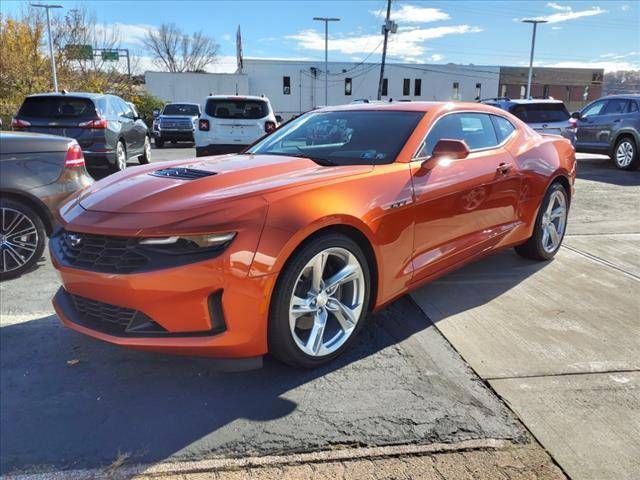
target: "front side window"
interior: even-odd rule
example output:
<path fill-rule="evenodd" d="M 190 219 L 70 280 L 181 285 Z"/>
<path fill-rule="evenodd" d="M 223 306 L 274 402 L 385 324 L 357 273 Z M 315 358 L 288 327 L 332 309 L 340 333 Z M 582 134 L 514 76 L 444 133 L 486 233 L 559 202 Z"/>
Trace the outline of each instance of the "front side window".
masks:
<path fill-rule="evenodd" d="M 472 113 L 457 113 L 446 115 L 439 119 L 431 129 L 427 136 L 423 147 L 418 155 L 420 157 L 426 157 L 431 155 L 436 144 L 442 139 L 446 139 L 461 140 L 465 142 L 470 150 L 494 147 L 499 144 L 493 124 L 488 114 Z"/>
<path fill-rule="evenodd" d="M 609 101 L 604 109 L 602 114 L 607 115 L 622 114 L 625 110 L 627 106 L 627 99 L 613 99 Z"/>
<path fill-rule="evenodd" d="M 600 115 L 606 103 L 606 101 L 597 101 L 585 108 L 582 113 L 581 112 L 582 117 L 595 116 Z"/>
<path fill-rule="evenodd" d="M 200 114 L 198 105 L 187 104 L 169 104 L 164 107 L 163 115 L 173 115 L 196 116 Z"/>
<path fill-rule="evenodd" d="M 425 112 L 393 111 L 335 111 L 333 112 L 310 112 L 290 122 L 249 149 L 246 153 L 290 156 L 308 158 L 322 165 L 351 165 L 362 164 L 371 165 L 393 163 Z"/>
<path fill-rule="evenodd" d="M 209 116 L 222 119 L 258 119 L 266 117 L 269 113 L 268 104 L 261 100 L 251 100 L 228 98 L 222 99 L 209 99 L 206 104 L 205 111 Z"/>

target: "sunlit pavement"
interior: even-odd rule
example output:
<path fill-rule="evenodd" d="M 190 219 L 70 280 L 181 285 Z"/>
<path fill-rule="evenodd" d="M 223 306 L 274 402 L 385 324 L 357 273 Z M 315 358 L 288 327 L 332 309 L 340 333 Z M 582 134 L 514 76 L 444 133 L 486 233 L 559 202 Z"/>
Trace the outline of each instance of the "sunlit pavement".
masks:
<path fill-rule="evenodd" d="M 403 478 L 398 472 L 424 472 L 410 478 L 464 478 L 455 465 L 465 463 L 464 472 L 499 472 L 506 479 L 515 467 L 506 460 L 511 449 L 526 448 L 529 455 L 514 456 L 531 478 L 562 478 L 562 474 L 528 433 L 527 428 L 572 478 L 629 478 L 638 467 L 640 436 L 638 377 L 638 305 L 640 173 L 619 172 L 603 159 L 582 159 L 566 245 L 553 263 L 528 263 L 509 251 L 452 274 L 419 291 L 374 316 L 353 350 L 334 364 L 314 372 L 299 372 L 269 361 L 261 371 L 226 373 L 212 360 L 162 356 L 122 350 L 81 336 L 60 326 L 49 304 L 58 282 L 47 258 L 29 275 L 0 284 L 2 323 L 0 342 L 1 473 L 107 467 L 121 457 L 127 465 L 162 461 L 199 462 L 222 457 L 275 455 L 283 461 L 271 472 L 279 478 L 320 478 L 324 464 L 344 469 L 346 478 Z M 488 456 L 458 452 L 415 454 L 412 461 L 393 462 L 388 455 L 359 464 L 346 460 L 307 461 L 306 475 L 289 476 L 297 452 L 342 450 L 351 452 L 367 446 L 458 444 L 474 440 L 505 440 L 511 448 L 482 449 Z M 180 148 L 153 149 L 153 161 L 193 157 L 195 150 L 186 144 Z M 266 473 L 245 465 L 239 472 L 267 478 Z M 349 473 L 349 468 L 370 468 L 375 466 L 370 476 Z M 216 479 L 234 474 L 220 467 Z M 492 392 L 494 388 L 512 411 Z M 384 476 L 389 467 L 395 476 Z"/>

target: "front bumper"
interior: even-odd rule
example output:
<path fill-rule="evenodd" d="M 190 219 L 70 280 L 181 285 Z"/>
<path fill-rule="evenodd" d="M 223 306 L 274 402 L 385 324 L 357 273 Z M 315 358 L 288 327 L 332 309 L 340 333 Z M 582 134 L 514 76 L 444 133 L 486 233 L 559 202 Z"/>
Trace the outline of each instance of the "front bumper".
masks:
<path fill-rule="evenodd" d="M 194 141 L 194 134 L 193 130 L 160 130 L 162 131 L 155 130 L 153 133 L 155 139 L 165 141 Z"/>
<path fill-rule="evenodd" d="M 53 299 L 54 307 L 63 324 L 83 334 L 114 344 L 134 349 L 174 354 L 232 358 L 245 358 L 263 355 L 267 352 L 267 329 L 269 302 L 276 275 L 255 278 L 222 273 L 221 260 L 217 259 L 171 268 L 135 274 L 98 273 L 62 265 L 51 250 L 52 261 L 62 280 L 63 286 Z M 83 319 L 71 298 L 71 295 L 142 313 L 163 328 L 164 332 L 152 334 L 114 331 Z M 210 300 L 212 294 L 220 294 L 220 311 L 212 310 Z M 216 323 L 212 316 L 223 316 L 225 330 L 216 334 Z"/>

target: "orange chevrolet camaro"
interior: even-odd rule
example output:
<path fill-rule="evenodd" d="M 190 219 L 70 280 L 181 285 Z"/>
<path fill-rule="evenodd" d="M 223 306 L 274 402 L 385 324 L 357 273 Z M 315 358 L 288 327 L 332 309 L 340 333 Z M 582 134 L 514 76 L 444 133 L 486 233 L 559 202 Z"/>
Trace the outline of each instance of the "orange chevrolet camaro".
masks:
<path fill-rule="evenodd" d="M 51 256 L 64 284 L 53 299 L 55 308 L 64 325 L 90 336 L 129 348 L 170 353 L 219 357 L 260 357 L 268 352 L 292 366 L 315 367 L 336 357 L 348 347 L 363 324 L 368 311 L 379 308 L 416 287 L 487 254 L 512 246 L 525 257 L 543 260 L 552 258 L 562 243 L 575 176 L 575 153 L 569 141 L 559 136 L 538 134 L 508 112 L 480 104 L 423 102 L 364 104 L 323 108 L 297 117 L 240 154 L 149 164 L 110 176 L 83 190 L 60 209 L 60 225 L 50 241 Z"/>

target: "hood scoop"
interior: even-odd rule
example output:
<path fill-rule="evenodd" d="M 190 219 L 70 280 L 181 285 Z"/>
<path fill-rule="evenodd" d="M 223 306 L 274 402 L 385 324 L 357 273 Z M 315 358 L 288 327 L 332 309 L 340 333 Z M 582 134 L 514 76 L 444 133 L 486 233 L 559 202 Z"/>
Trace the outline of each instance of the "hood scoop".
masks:
<path fill-rule="evenodd" d="M 164 177 L 188 180 L 193 180 L 210 176 L 216 175 L 216 172 L 212 172 L 204 170 L 182 167 L 174 167 L 172 168 L 167 168 L 155 171 L 149 174 L 150 175 L 158 177 Z"/>

